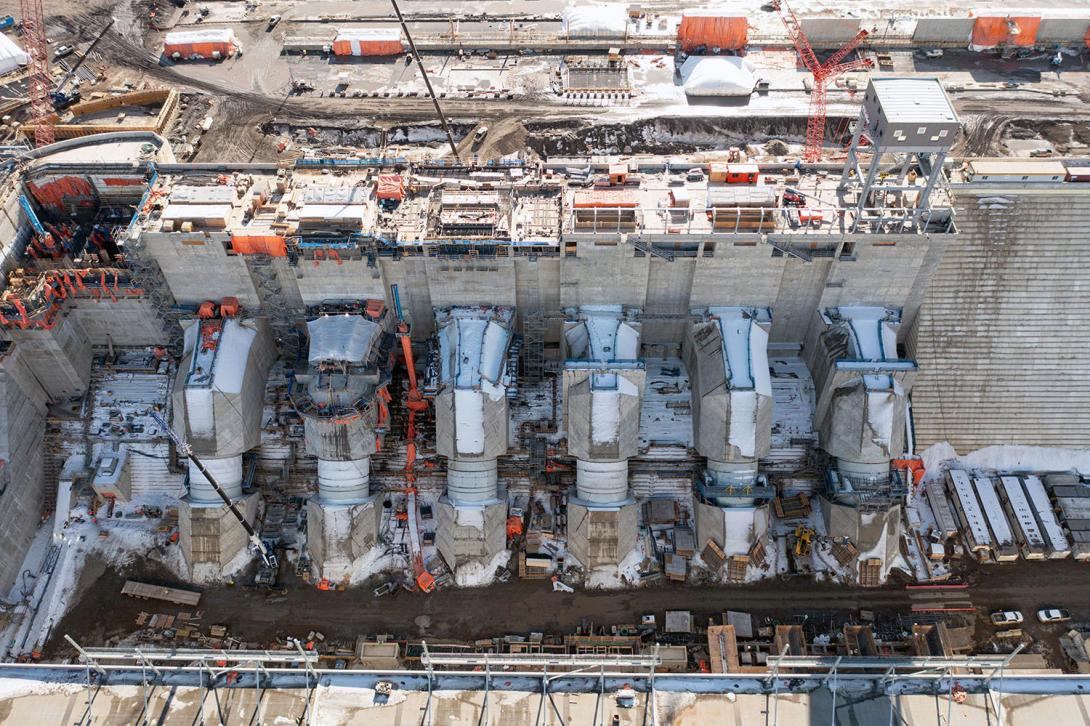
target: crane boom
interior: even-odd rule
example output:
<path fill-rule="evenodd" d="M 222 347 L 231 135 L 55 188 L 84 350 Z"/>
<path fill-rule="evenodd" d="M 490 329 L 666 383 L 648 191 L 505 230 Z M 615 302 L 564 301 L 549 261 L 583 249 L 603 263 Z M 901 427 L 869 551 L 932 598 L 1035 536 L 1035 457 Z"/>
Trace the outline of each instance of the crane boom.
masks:
<path fill-rule="evenodd" d="M 53 110 L 50 95 L 53 89 L 48 69 L 48 47 L 42 0 L 20 0 L 20 9 L 22 16 L 23 39 L 29 59 L 28 66 L 27 92 L 34 128 L 35 144 L 39 147 L 53 143 L 55 135 L 53 124 Z"/>
<path fill-rule="evenodd" d="M 261 556 L 263 564 L 269 567 L 276 567 L 277 562 L 275 556 L 267 547 L 259 535 L 204 464 L 193 454 L 192 447 L 177 434 L 157 412 L 151 410 L 151 415 L 158 425 L 162 427 L 174 442 L 179 451 L 191 461 L 197 469 L 206 479 L 246 532 L 250 542 Z"/>

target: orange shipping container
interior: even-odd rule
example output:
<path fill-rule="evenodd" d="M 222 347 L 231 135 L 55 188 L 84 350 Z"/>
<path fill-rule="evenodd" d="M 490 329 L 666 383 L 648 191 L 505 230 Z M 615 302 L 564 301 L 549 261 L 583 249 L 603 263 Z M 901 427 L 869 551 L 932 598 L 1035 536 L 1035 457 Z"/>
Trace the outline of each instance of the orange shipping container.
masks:
<path fill-rule="evenodd" d="M 232 250 L 239 254 L 264 254 L 275 257 L 287 257 L 285 237 L 274 235 L 233 235 L 231 241 Z"/>
<path fill-rule="evenodd" d="M 228 58 L 235 54 L 238 48 L 238 43 L 233 31 L 229 29 L 203 29 L 199 31 L 185 31 L 168 33 L 164 40 L 163 55 L 170 59 L 177 55 L 181 60 L 196 57 L 211 59 L 218 53 L 221 58 Z"/>
<path fill-rule="evenodd" d="M 970 47 L 975 50 L 981 50 L 1004 45 L 1012 46 L 1027 47 L 1033 46 L 1036 42 L 1038 28 L 1041 21 L 1041 17 L 990 16 L 992 17 L 977 17 L 974 23 Z"/>
<path fill-rule="evenodd" d="M 748 25 L 745 17 L 725 16 L 706 11 L 704 12 L 697 11 L 683 14 L 678 30 L 678 44 L 684 52 L 690 52 L 701 45 L 708 49 L 737 50 L 744 48 L 748 41 Z"/>
<path fill-rule="evenodd" d="M 338 56 L 367 56 L 371 57 L 380 56 L 398 55 L 406 50 L 401 38 L 401 29 L 394 28 L 367 28 L 345 29 L 339 30 L 333 44 L 333 53 Z"/>

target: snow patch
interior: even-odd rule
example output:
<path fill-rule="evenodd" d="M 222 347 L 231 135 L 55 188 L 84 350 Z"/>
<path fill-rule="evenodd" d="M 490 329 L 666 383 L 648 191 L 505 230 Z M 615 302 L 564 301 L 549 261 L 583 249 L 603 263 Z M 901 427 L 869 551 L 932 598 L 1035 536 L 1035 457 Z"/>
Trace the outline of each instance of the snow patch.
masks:
<path fill-rule="evenodd" d="M 455 582 L 458 587 L 482 587 L 490 585 L 494 581 L 497 568 L 504 567 L 508 563 L 511 554 L 509 550 L 505 549 L 498 552 L 490 561 L 474 561 L 458 567 L 455 572 Z"/>
<path fill-rule="evenodd" d="M 638 584 L 640 580 L 639 567 L 644 558 L 644 553 L 638 544 L 616 567 L 608 566 L 600 566 L 592 570 L 588 575 L 586 583 L 589 589 L 599 589 L 610 590 L 626 588 Z"/>
<path fill-rule="evenodd" d="M 940 442 L 932 445 L 920 453 L 929 479 L 942 477 L 945 470 L 957 466 L 970 469 L 993 470 L 1007 472 L 1027 471 L 1038 472 L 1051 472 L 1076 471 L 1083 475 L 1090 475 L 1090 450 L 1016 445 L 999 445 L 986 447 L 961 456 L 948 442 Z"/>
<path fill-rule="evenodd" d="M 484 424 L 484 401 L 481 392 L 470 389 L 456 388 L 454 392 L 456 421 L 456 449 L 461 454 L 482 454 L 484 450 L 485 439 Z"/>
<path fill-rule="evenodd" d="M 681 68 L 684 90 L 687 96 L 708 97 L 734 97 L 751 95 L 756 84 L 757 67 L 749 60 L 736 56 L 716 56 L 708 57 L 692 56 L 685 60 Z"/>

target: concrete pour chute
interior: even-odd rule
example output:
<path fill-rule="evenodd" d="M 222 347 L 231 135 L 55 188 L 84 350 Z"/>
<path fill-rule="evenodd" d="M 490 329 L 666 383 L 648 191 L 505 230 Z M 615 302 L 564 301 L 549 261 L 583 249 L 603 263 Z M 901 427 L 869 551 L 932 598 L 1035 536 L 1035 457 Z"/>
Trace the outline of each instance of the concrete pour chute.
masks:
<path fill-rule="evenodd" d="M 307 453 L 318 457 L 318 494 L 307 503 L 308 523 L 307 549 L 313 574 L 320 580 L 342 581 L 351 579 L 355 562 L 369 553 L 380 540 L 381 509 L 370 489 L 370 458 L 378 448 L 376 430 L 387 423 L 388 415 L 380 392 L 388 384 L 393 338 L 386 312 L 372 316 L 357 314 L 329 314 L 308 321 L 309 346 L 306 372 L 296 375 L 297 392 L 292 399 L 304 422 Z"/>
<path fill-rule="evenodd" d="M 214 317 L 184 321 L 184 351 L 173 395 L 175 425 L 200 460 L 252 523 L 258 513 L 258 493 L 243 493 L 243 454 L 260 445 L 266 379 L 276 356 L 271 333 L 264 320 Z M 189 491 L 179 502 L 179 525 L 181 550 L 194 582 L 212 581 L 223 577 L 229 565 L 236 564 L 249 543 L 245 532 L 206 478 L 190 464 Z"/>
<path fill-rule="evenodd" d="M 437 507 L 436 547 L 458 579 L 460 572 L 472 572 L 492 561 L 506 546 L 507 503 L 498 479 L 498 457 L 507 453 L 509 432 L 508 390 L 514 383 L 514 371 L 508 367 L 509 352 L 513 339 L 514 309 L 509 307 L 468 306 L 437 309 L 435 315 L 438 343 L 437 390 L 435 403 L 437 453 L 447 458 L 447 488 Z"/>
<path fill-rule="evenodd" d="M 639 357 L 641 328 L 637 311 L 618 305 L 592 305 L 566 311 L 568 319 L 564 325 L 565 366 L 563 374 L 564 415 L 569 455 L 576 458 L 576 491 L 569 503 L 569 553 L 589 570 L 601 567 L 616 568 L 637 545 L 636 536 L 638 525 L 637 506 L 629 488 L 628 459 L 639 452 L 639 425 L 646 371 Z"/>

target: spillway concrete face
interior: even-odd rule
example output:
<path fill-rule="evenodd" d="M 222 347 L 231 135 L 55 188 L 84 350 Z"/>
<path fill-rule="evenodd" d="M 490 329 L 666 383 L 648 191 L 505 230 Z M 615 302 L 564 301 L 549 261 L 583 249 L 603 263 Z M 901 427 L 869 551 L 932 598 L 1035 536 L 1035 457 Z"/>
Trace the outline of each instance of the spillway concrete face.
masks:
<path fill-rule="evenodd" d="M 509 444 L 508 390 L 514 383 L 514 370 L 509 370 L 508 362 L 513 335 L 514 309 L 509 307 L 476 306 L 436 309 L 435 316 L 439 351 L 438 390 L 434 400 L 437 453 L 448 458 L 446 493 L 437 506 L 436 546 L 453 571 L 457 582 L 479 582 L 486 570 L 506 544 L 507 502 L 498 475 L 498 457 L 506 454 Z"/>
<path fill-rule="evenodd" d="M 237 559 L 248 550 L 249 542 L 245 529 L 226 505 L 191 501 L 188 496 L 179 500 L 179 541 L 192 581 L 198 583 L 215 583 L 224 581 L 230 565 L 240 565 Z M 235 505 L 252 526 L 257 517 L 260 499 L 259 494 L 255 492 L 234 501 Z"/>
<path fill-rule="evenodd" d="M 377 429 L 385 424 L 388 416 L 383 397 L 389 378 L 390 345 L 389 317 L 385 312 L 373 314 L 328 314 L 308 321 L 308 369 L 295 377 L 298 388 L 292 402 L 304 420 L 306 451 L 318 459 L 318 493 L 308 502 L 307 547 L 314 577 L 336 581 L 350 579 L 355 561 L 368 553 L 380 539 L 381 512 L 369 487 L 370 457 L 377 449 Z"/>
<path fill-rule="evenodd" d="M 379 542 L 382 509 L 375 496 L 356 504 L 332 504 L 313 499 L 307 503 L 307 549 L 311 559 L 312 573 L 316 578 L 339 582 L 351 579 L 355 561 L 364 556 Z"/>
<path fill-rule="evenodd" d="M 173 393 L 174 425 L 229 498 L 243 507 L 251 524 L 257 513 L 257 494 L 243 494 L 243 454 L 259 445 L 267 375 L 276 355 L 269 327 L 262 319 L 214 318 L 184 321 L 184 351 Z M 180 543 L 194 581 L 207 582 L 222 579 L 223 569 L 248 546 L 245 532 L 210 483 L 191 462 L 187 493 L 179 503 Z"/>
<path fill-rule="evenodd" d="M 636 548 L 638 532 L 638 504 L 633 500 L 616 507 L 604 507 L 585 504 L 573 499 L 568 502 L 568 552 L 587 570 L 616 567 Z"/>

